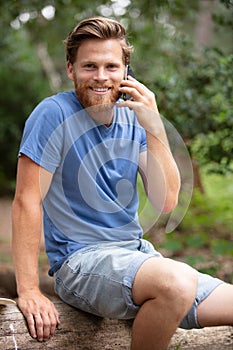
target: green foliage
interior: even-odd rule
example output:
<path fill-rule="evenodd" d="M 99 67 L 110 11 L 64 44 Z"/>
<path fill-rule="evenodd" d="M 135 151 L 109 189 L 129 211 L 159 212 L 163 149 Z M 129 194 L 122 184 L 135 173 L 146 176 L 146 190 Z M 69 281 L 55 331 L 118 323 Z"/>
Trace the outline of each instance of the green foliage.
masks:
<path fill-rule="evenodd" d="M 223 178 L 219 175 L 208 175 L 203 172 L 203 180 L 206 191 L 205 194 L 201 194 L 199 191 L 195 191 L 192 200 L 191 205 L 181 225 L 181 231 L 189 231 L 197 233 L 201 229 L 211 237 L 211 235 L 220 232 L 222 237 L 231 240 L 232 234 L 232 201 L 233 191 L 232 176 L 228 175 Z"/>
<path fill-rule="evenodd" d="M 214 50 L 206 50 L 201 57 L 188 55 L 179 56 L 177 64 L 177 73 L 169 77 L 160 77 L 156 82 L 159 87 L 158 98 L 160 102 L 160 110 L 175 126 L 179 131 L 188 145 L 191 152 L 198 161 L 200 165 L 204 165 L 208 164 L 209 170 L 221 173 L 232 170 L 231 162 L 233 155 L 233 142 L 232 135 L 233 119 L 232 108 L 233 84 L 232 73 L 233 55 L 224 56 L 221 52 Z"/>
<path fill-rule="evenodd" d="M 217 239 L 219 240 L 214 240 L 211 245 L 212 250 L 215 255 L 229 255 L 233 256 L 233 243 L 223 239 Z"/>
<path fill-rule="evenodd" d="M 49 93 L 48 83 L 44 78 L 35 52 L 31 48 L 25 31 L 12 31 L 4 40 L 1 47 L 0 54 L 1 67 L 0 72 L 0 88 L 1 92 L 0 99 L 0 156 L 1 160 L 0 169 L 0 194 L 5 194 L 6 191 L 13 190 L 14 186 L 15 170 L 17 158 L 17 152 L 22 134 L 24 122 L 26 118 L 34 107 L 37 102 L 43 97 L 41 91 Z"/>

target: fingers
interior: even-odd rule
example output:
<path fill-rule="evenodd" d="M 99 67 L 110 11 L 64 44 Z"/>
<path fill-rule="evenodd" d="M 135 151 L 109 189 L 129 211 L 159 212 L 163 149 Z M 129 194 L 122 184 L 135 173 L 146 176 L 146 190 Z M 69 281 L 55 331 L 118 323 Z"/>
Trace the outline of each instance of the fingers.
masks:
<path fill-rule="evenodd" d="M 37 338 L 40 342 L 48 340 L 53 336 L 57 327 L 60 323 L 58 318 L 56 314 L 50 313 L 52 314 L 43 313 L 41 314 L 34 314 L 36 315 L 31 314 L 26 317 L 30 334 L 35 339 Z"/>
<path fill-rule="evenodd" d="M 46 331 L 46 326 L 44 324 L 44 320 L 42 319 L 43 315 L 42 317 L 39 313 L 38 315 L 34 315 L 34 327 L 36 332 L 36 336 L 39 342 L 40 341 L 46 340 L 48 339 L 46 334 L 44 332 L 44 328 Z M 47 327 L 48 329 L 48 326 Z"/>
<path fill-rule="evenodd" d="M 27 321 L 29 332 L 32 337 L 33 338 L 37 338 L 37 334 L 35 326 L 34 318 L 32 314 L 28 315 L 29 316 L 25 315 Z"/>
<path fill-rule="evenodd" d="M 59 315 L 53 303 L 48 299 L 44 297 L 39 299 L 33 300 L 26 300 L 20 299 L 18 305 L 25 317 L 27 321 L 29 331 L 31 336 L 35 339 L 37 338 L 40 342 L 48 340 L 53 336 L 57 327 L 60 323 L 59 319 Z"/>
<path fill-rule="evenodd" d="M 154 93 L 141 83 L 139 82 L 135 79 L 129 76 L 129 80 L 124 80 L 123 79 L 122 84 L 119 88 L 120 92 L 128 94 L 132 96 L 131 102 L 132 101 L 138 102 L 142 104 L 146 107 L 149 108 L 156 104 L 155 100 L 155 96 Z"/>
<path fill-rule="evenodd" d="M 141 94 L 147 94 L 149 93 L 153 94 L 145 85 L 141 83 L 137 80 L 134 78 L 130 76 L 129 75 L 127 80 L 123 80 L 122 83 L 121 87 L 131 87 L 135 89 Z"/>
<path fill-rule="evenodd" d="M 57 321 L 54 315 L 43 314 L 41 315 L 36 315 L 34 316 L 36 331 L 38 341 L 44 341 L 48 340 L 54 335 L 57 325 Z"/>
<path fill-rule="evenodd" d="M 125 93 L 131 95 L 132 97 L 131 99 L 117 103 L 117 107 L 127 107 L 135 111 L 137 119 L 140 125 L 147 131 L 148 131 L 154 135 L 158 135 L 158 130 L 160 130 L 161 119 L 159 113 L 154 93 L 141 83 L 136 80 L 130 76 L 128 80 L 123 80 L 121 85 L 119 89 L 121 93 Z"/>
<path fill-rule="evenodd" d="M 127 94 L 130 94 L 134 100 L 139 100 L 142 95 L 143 97 L 144 91 L 140 86 L 138 82 L 136 80 L 132 81 L 127 80 L 123 80 L 122 83 L 122 85 L 120 87 L 120 91 Z"/>

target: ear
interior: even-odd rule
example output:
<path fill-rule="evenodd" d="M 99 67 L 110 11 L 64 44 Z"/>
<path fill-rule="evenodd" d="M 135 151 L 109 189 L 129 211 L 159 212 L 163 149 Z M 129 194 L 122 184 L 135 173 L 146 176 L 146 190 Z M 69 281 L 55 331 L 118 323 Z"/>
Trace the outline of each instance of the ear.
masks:
<path fill-rule="evenodd" d="M 66 69 L 67 75 L 69 79 L 74 80 L 74 73 L 73 66 L 69 60 L 66 65 Z"/>

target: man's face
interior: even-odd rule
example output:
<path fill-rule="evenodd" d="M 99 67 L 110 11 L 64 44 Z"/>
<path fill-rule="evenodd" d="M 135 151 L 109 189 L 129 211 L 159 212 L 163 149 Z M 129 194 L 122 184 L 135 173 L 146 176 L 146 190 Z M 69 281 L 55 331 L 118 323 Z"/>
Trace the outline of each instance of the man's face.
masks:
<path fill-rule="evenodd" d="M 106 105 L 115 103 L 120 96 L 119 91 L 119 87 L 124 76 L 125 67 L 123 60 L 122 48 L 119 41 L 115 39 L 102 40 L 100 39 L 88 39 L 82 43 L 78 50 L 75 63 L 72 66 L 71 62 L 67 64 L 67 71 L 68 77 L 74 81 L 75 89 L 78 98 L 80 102 L 85 108 L 98 105 Z"/>

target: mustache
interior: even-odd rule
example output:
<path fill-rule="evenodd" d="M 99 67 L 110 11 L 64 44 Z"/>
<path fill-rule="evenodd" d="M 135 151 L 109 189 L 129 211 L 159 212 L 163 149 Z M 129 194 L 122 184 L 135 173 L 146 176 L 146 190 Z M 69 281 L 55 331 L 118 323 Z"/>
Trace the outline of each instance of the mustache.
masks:
<path fill-rule="evenodd" d="M 121 85 L 120 81 L 119 83 L 106 84 L 106 83 L 91 84 L 87 82 L 82 82 L 78 83 L 77 81 L 77 87 L 80 88 L 87 88 L 96 89 L 100 88 L 107 89 L 119 89 L 119 88 Z"/>
<path fill-rule="evenodd" d="M 89 85 L 91 88 L 96 89 L 100 88 L 107 89 L 114 87 L 114 85 L 106 85 L 102 84 L 99 84 L 95 85 Z"/>

